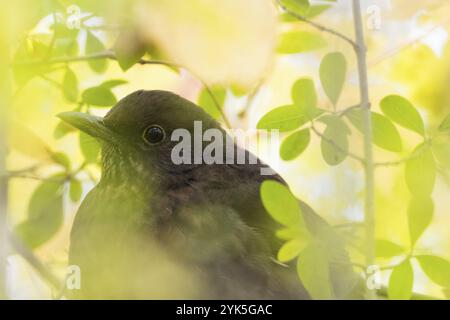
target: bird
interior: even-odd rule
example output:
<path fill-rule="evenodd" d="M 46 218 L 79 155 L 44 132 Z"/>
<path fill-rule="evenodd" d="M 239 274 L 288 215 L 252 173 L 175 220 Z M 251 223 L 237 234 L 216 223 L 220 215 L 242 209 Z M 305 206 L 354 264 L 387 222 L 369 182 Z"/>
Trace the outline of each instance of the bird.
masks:
<path fill-rule="evenodd" d="M 275 235 L 280 226 L 265 210 L 260 197 L 260 188 L 263 181 L 271 180 L 287 185 L 279 174 L 261 175 L 260 170 L 265 164 L 257 158 L 256 163 L 196 163 L 192 161 L 174 165 L 173 152 L 177 142 L 170 138 L 177 130 L 194 135 L 195 123 L 201 122 L 203 130 L 214 129 L 228 137 L 226 130 L 202 108 L 190 101 L 172 92 L 160 90 L 139 90 L 124 97 L 103 117 L 77 112 L 65 112 L 58 115 L 62 120 L 97 139 L 101 145 L 101 178 L 97 185 L 86 195 L 75 216 L 70 236 L 69 264 L 79 266 L 81 273 L 81 288 L 70 293 L 74 299 L 311 299 L 310 295 L 298 277 L 294 263 L 283 264 L 276 261 L 275 256 L 282 243 Z M 340 261 L 329 266 L 334 290 L 334 298 L 341 299 L 355 297 L 352 281 L 356 278 L 344 247 L 331 227 L 305 203 L 300 201 L 301 211 L 310 232 L 321 236 Z M 252 157 L 251 152 L 234 144 L 233 149 Z"/>

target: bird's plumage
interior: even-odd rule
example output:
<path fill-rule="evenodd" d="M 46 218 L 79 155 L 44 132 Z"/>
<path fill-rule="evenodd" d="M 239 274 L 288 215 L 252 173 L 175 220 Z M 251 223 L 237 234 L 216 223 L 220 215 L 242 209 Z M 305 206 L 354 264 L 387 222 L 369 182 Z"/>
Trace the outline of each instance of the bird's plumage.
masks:
<path fill-rule="evenodd" d="M 281 243 L 275 236 L 278 226 L 264 210 L 259 194 L 260 184 L 268 178 L 284 183 L 279 175 L 263 176 L 259 173 L 262 164 L 190 164 L 174 165 L 171 159 L 171 151 L 175 143 L 168 138 L 156 145 L 146 145 L 141 135 L 147 126 L 156 124 L 165 130 L 167 137 L 179 127 L 194 133 L 194 121 L 201 121 L 204 129 L 216 128 L 225 134 L 220 125 L 196 105 L 174 94 L 164 91 L 138 91 L 122 99 L 101 121 L 107 136 L 102 136 L 102 177 L 100 182 L 85 198 L 76 216 L 71 234 L 70 263 L 81 266 L 82 288 L 75 296 L 85 298 L 210 298 L 239 299 L 310 298 L 298 279 L 294 265 L 283 265 L 276 263 L 274 257 Z M 330 266 L 336 298 L 346 298 L 352 290 L 349 281 L 353 274 L 343 247 L 331 228 L 305 204 L 301 203 L 304 218 L 310 231 L 335 249 L 331 253 L 339 263 Z"/>

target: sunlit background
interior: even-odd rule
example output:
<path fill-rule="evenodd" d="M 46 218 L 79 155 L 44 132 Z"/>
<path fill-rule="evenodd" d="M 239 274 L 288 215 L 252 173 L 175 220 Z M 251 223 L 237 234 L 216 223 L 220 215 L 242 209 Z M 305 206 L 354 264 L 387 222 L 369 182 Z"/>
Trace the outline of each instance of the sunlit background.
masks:
<path fill-rule="evenodd" d="M 43 76 L 35 76 L 25 83 L 14 81 L 10 66 L 19 47 L 24 45 L 36 54 L 45 55 L 45 50 L 52 41 L 54 19 L 75 26 L 81 18 L 81 27 L 76 38 L 80 57 L 90 54 L 86 45 L 87 31 L 99 40 L 98 51 L 107 50 L 118 46 L 127 47 L 141 43 L 150 48 L 143 58 L 168 61 L 184 67 L 180 72 L 164 65 L 136 64 L 124 72 L 116 61 L 109 59 L 97 68 L 105 72 L 93 72 L 94 67 L 85 61 L 67 63 L 77 77 L 79 92 L 112 79 L 124 79 L 123 83 L 110 89 L 118 99 L 138 89 L 161 89 L 173 91 L 197 103 L 205 83 L 213 88 L 226 88 L 226 92 L 217 90 L 224 105 L 224 112 L 233 128 L 254 129 L 262 116 L 273 108 L 291 103 L 291 87 L 298 78 L 313 78 L 318 95 L 318 106 L 331 111 L 333 107 L 326 97 L 319 80 L 319 66 L 324 55 L 338 50 L 345 55 L 348 65 L 346 82 L 336 109 L 341 109 L 357 104 L 359 100 L 357 67 L 353 49 L 340 39 L 287 16 L 270 0 L 212 0 L 72 1 L 20 0 L 3 4 L 0 33 L 1 56 L 10 58 L 2 61 L 1 88 L 2 126 L 7 126 L 9 151 L 6 155 L 6 170 L 17 174 L 8 180 L 8 217 L 10 226 L 16 226 L 26 220 L 30 198 L 43 177 L 47 178 L 63 170 L 50 155 L 49 150 L 64 153 L 70 161 L 71 170 L 77 170 L 87 155 L 80 150 L 79 133 L 62 128 L 56 113 L 77 109 L 76 99 L 71 101 L 60 91 L 66 72 L 65 64 Z M 374 110 L 379 112 L 379 102 L 386 95 L 397 94 L 407 97 L 420 112 L 429 131 L 433 131 L 450 111 L 450 50 L 448 33 L 450 26 L 450 2 L 443 0 L 369 0 L 361 1 L 367 46 L 370 99 Z M 349 158 L 338 166 L 329 166 L 322 158 L 319 137 L 312 135 L 311 143 L 305 152 L 294 161 L 282 161 L 274 150 L 259 150 L 259 156 L 274 167 L 286 180 L 295 194 L 308 203 L 332 225 L 362 222 L 364 217 L 364 176 L 360 164 Z M 407 207 L 411 196 L 405 184 L 403 165 L 379 167 L 376 171 L 376 237 L 388 240 L 409 247 Z M 447 170 L 439 172 L 433 195 L 435 209 L 431 224 L 419 240 L 416 251 L 450 258 L 450 179 Z M 71 222 L 80 203 L 80 198 L 67 191 L 64 195 L 64 223 L 57 233 L 33 251 L 40 261 L 56 275 L 63 277 L 67 260 Z M 53 298 L 55 292 L 34 268 L 11 249 L 8 259 L 7 276 L 7 293 L 10 298 Z M 335 2 L 309 1 L 313 4 L 330 6 L 323 13 L 310 19 L 354 38 L 350 0 L 339 0 Z M 283 35 L 294 30 L 310 32 L 317 36 L 312 48 L 288 54 L 280 48 Z M 374 146 L 376 162 L 394 161 L 406 157 L 420 141 L 420 136 L 399 127 L 404 147 L 402 152 L 396 154 Z M 442 298 L 446 295 L 441 287 L 431 282 L 415 263 L 414 292 Z M 91 162 L 77 177 L 82 184 L 82 197 L 93 187 L 100 177 L 99 167 Z M 356 131 L 350 137 L 350 150 L 362 156 L 362 135 Z M 122 43 L 115 43 L 120 31 L 125 29 L 131 35 Z M 103 116 L 109 107 L 90 107 L 91 112 Z M 399 261 L 399 257 L 378 262 L 389 266 Z M 381 282 L 386 286 L 390 271 L 382 273 Z M 363 261 L 363 257 L 356 251 L 351 253 L 356 261 Z M 443 158 L 450 159 L 450 147 L 446 148 Z"/>

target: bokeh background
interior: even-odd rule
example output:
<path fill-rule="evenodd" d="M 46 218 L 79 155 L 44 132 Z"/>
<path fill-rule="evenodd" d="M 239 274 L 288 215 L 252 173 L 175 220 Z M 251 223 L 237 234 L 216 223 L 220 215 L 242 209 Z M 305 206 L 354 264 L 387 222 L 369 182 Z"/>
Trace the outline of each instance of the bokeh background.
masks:
<path fill-rule="evenodd" d="M 76 172 L 76 182 L 68 181 L 63 188 L 63 223 L 48 240 L 32 249 L 36 257 L 54 274 L 63 277 L 66 265 L 71 223 L 82 198 L 98 181 L 100 174 L 94 142 L 90 141 L 80 143 L 79 133 L 61 125 L 55 114 L 79 108 L 79 98 L 85 89 L 97 86 L 111 79 L 122 79 L 120 84 L 110 89 L 117 100 L 138 89 L 161 89 L 173 91 L 195 102 L 199 102 L 212 113 L 217 113 L 204 93 L 204 82 L 214 89 L 233 128 L 254 129 L 262 116 L 272 108 L 291 103 L 291 87 L 297 79 L 307 77 L 314 80 L 318 95 L 318 106 L 329 110 L 333 109 L 320 84 L 318 68 L 324 55 L 336 51 L 343 52 L 348 65 L 345 85 L 337 106 L 338 110 L 357 104 L 359 100 L 357 67 L 353 50 L 348 44 L 328 33 L 319 31 L 284 14 L 272 1 L 266 0 L 178 0 L 156 1 L 149 0 L 83 1 L 18 0 L 2 1 L 0 37 L 1 77 L 0 82 L 2 169 L 8 196 L 1 205 L 7 208 L 8 225 L 13 229 L 27 220 L 31 197 L 39 184 L 61 172 Z M 450 3 L 445 0 L 368 0 L 361 3 L 367 45 L 370 98 L 375 111 L 379 111 L 379 102 L 385 95 L 398 94 L 407 97 L 420 112 L 429 131 L 433 131 L 450 111 Z M 274 167 L 286 179 L 295 195 L 309 203 L 322 216 L 333 225 L 363 222 L 364 175 L 360 165 L 349 158 L 337 166 L 329 166 L 322 158 L 319 138 L 313 135 L 310 145 L 300 157 L 293 161 L 282 161 L 277 152 L 263 148 L 258 150 L 259 156 Z M 388 240 L 409 247 L 407 208 L 411 196 L 405 183 L 403 165 L 380 167 L 376 172 L 376 237 Z M 447 170 L 439 170 L 433 196 L 435 208 L 431 224 L 419 240 L 415 251 L 450 258 L 450 177 Z M 95 60 L 96 65 L 82 61 L 53 65 L 53 71 L 17 79 L 17 68 L 39 68 L 33 65 L 17 66 L 20 61 L 30 60 L 66 58 L 119 48 L 126 54 L 127 49 L 142 46 L 146 49 L 144 58 L 151 60 L 165 60 L 184 67 L 180 72 L 164 65 L 136 64 L 124 69 L 113 59 Z M 8 257 L 6 276 L 7 295 L 11 298 L 52 298 L 56 294 L 46 280 L 10 246 L 1 252 Z M 324 6 L 321 13 L 310 19 L 354 38 L 350 0 L 333 1 L 310 1 L 311 5 Z M 70 24 L 76 31 L 74 53 L 49 53 L 48 48 L 53 42 L 65 48 L 64 39 L 53 39 L 54 20 L 63 25 Z M 402 153 L 394 153 L 375 147 L 375 161 L 394 161 L 406 157 L 420 141 L 419 136 L 400 128 L 404 146 Z M 446 291 L 428 279 L 415 264 L 414 292 L 445 298 Z M 292 31 L 308 32 L 315 36 L 312 40 L 298 39 L 304 41 L 306 48 L 289 48 L 296 38 L 283 39 Z M 76 76 L 77 90 L 72 97 L 63 89 L 67 82 L 67 65 Z M 350 149 L 362 155 L 362 136 L 356 132 L 350 136 Z M 90 106 L 90 112 L 103 116 L 109 108 Z M 380 264 L 389 265 L 400 261 L 398 257 L 391 259 L 379 259 Z M 382 273 L 380 281 L 386 286 L 389 276 L 389 271 Z M 22 59 L 18 52 L 24 48 L 29 56 Z M 446 147 L 443 158 L 450 159 L 450 147 Z M 363 259 L 356 250 L 352 254 L 355 261 Z M 95 159 L 82 167 L 88 154 Z M 87 45 L 92 34 L 98 43 Z M 55 151 L 60 157 L 55 161 Z"/>

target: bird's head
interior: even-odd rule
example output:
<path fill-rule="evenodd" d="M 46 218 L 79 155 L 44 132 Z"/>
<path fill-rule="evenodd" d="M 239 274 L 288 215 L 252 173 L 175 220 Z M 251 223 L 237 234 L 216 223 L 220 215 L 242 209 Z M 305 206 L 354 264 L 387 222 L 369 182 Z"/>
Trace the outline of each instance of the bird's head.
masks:
<path fill-rule="evenodd" d="M 127 96 L 118 102 L 103 118 L 79 112 L 65 112 L 58 115 L 64 121 L 93 137 L 97 138 L 102 145 L 103 176 L 110 175 L 120 179 L 136 174 L 144 178 L 148 175 L 154 178 L 174 171 L 186 169 L 184 165 L 178 166 L 173 164 L 171 157 L 172 148 L 180 142 L 171 140 L 173 132 L 177 129 L 185 129 L 194 137 L 194 121 L 201 121 L 203 130 L 210 128 L 220 128 L 216 121 L 199 107 L 187 100 L 171 92 L 156 90 L 149 91 L 139 90 Z M 134 180 L 140 178 L 134 176 Z"/>

